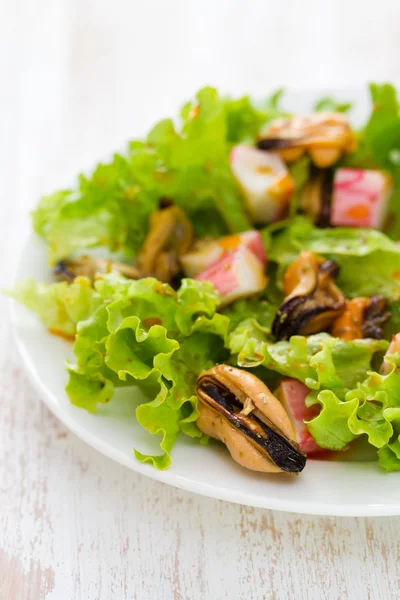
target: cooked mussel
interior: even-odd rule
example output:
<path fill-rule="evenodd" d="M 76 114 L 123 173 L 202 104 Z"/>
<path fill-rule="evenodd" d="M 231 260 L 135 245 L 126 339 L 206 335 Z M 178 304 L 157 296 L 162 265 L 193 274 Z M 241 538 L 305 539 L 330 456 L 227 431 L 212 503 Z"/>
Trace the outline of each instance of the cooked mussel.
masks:
<path fill-rule="evenodd" d="M 228 365 L 221 364 L 201 373 L 198 379 L 196 391 L 199 401 L 199 415 L 197 422 L 199 429 L 207 435 L 223 442 L 227 447 L 233 459 L 241 465 L 255 471 L 276 473 L 280 472 L 297 473 L 302 471 L 306 462 L 306 456 L 301 452 L 295 439 L 295 432 L 287 414 L 282 405 L 263 382 L 251 373 Z"/>
<path fill-rule="evenodd" d="M 328 330 L 336 318 L 343 312 L 345 305 L 344 295 L 334 282 L 334 278 L 338 275 L 339 267 L 331 260 L 327 261 L 311 252 L 307 251 L 302 251 L 297 259 L 289 266 L 284 275 L 283 284 L 285 295 L 285 299 L 278 310 L 272 325 L 272 333 L 279 340 L 285 340 L 294 335 L 306 335 Z"/>
<path fill-rule="evenodd" d="M 54 276 L 59 281 L 66 281 L 70 282 L 79 276 L 85 276 L 93 280 L 97 274 L 101 274 L 113 272 L 119 272 L 128 278 L 137 279 L 141 276 L 138 271 L 134 266 L 128 265 L 107 259 L 97 259 L 85 256 L 75 259 L 65 259 L 58 261 L 54 268 Z"/>
<path fill-rule="evenodd" d="M 332 199 L 334 174 L 332 168 L 320 169 L 315 167 L 311 169 L 310 178 L 302 189 L 300 197 L 300 204 L 301 208 L 313 221 L 319 227 L 329 227 L 331 218 L 331 205 Z"/>
<path fill-rule="evenodd" d="M 162 199 L 160 209 L 153 212 L 150 218 L 150 225 L 148 234 L 138 256 L 137 265 L 142 277 L 153 276 L 164 282 L 171 282 L 181 272 L 180 257 L 188 251 L 193 241 L 193 226 L 182 210 L 168 199 Z"/>
<path fill-rule="evenodd" d="M 324 113 L 320 112 L 307 117 L 295 117 L 273 120 L 261 134 L 258 143 L 258 148 L 265 150 L 277 151 L 286 162 L 295 161 L 307 151 L 316 166 L 323 168 L 333 165 L 344 153 L 355 151 L 355 139 L 347 120 L 341 113 Z"/>
<path fill-rule="evenodd" d="M 363 315 L 364 319 L 362 329 L 363 337 L 366 338 L 383 339 L 383 325 L 387 322 L 390 317 L 390 313 L 386 310 L 387 306 L 387 301 L 382 295 L 376 295 L 371 297 Z"/>
<path fill-rule="evenodd" d="M 383 339 L 383 326 L 390 316 L 387 310 L 387 301 L 383 296 L 377 295 L 370 298 L 366 297 L 361 297 L 355 298 L 347 302 L 343 314 L 333 323 L 332 330 L 332 335 L 345 340 L 349 340 L 366 338 Z"/>

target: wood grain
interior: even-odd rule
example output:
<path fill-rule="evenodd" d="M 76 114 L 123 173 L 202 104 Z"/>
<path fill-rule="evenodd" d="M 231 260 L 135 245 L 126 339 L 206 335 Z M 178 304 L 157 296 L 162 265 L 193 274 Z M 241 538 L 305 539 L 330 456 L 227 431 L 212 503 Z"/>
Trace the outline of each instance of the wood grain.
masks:
<path fill-rule="evenodd" d="M 301 516 L 248 508 L 200 497 L 143 478 L 99 455 L 70 433 L 48 412 L 26 379 L 11 336 L 6 299 L 0 299 L 0 600 L 129 600 L 263 599 L 268 600 L 388 600 L 400 598 L 400 519 L 350 519 Z M 399 18 L 397 1 L 370 2 L 341 2 L 202 2 L 140 2 L 91 0 L 24 0 L 0 3 L 0 187 L 0 282 L 10 286 L 20 245 L 30 226 L 27 214 L 38 196 L 68 182 L 71 175 L 120 145 L 130 135 L 144 130 L 155 118 L 172 112 L 177 104 L 205 82 L 214 82 L 233 93 L 251 89 L 256 95 L 287 80 L 295 86 L 356 84 L 372 77 L 400 80 L 397 53 Z"/>

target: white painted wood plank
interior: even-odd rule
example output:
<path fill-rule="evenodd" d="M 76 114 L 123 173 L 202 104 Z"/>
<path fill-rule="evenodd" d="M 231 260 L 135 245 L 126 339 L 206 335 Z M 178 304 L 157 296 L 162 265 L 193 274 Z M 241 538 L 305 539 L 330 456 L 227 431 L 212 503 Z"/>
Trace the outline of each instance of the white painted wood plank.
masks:
<path fill-rule="evenodd" d="M 115 464 L 87 447 L 52 417 L 26 379 L 11 338 L 5 300 L 1 299 L 0 331 L 0 600 L 85 600 L 110 599 L 165 600 L 244 598 L 274 600 L 396 599 L 400 595 L 399 519 L 354 519 L 303 517 L 237 506 L 188 494 L 146 479 Z M 199 86 L 209 82 L 236 93 L 246 90 L 259 94 L 286 81 L 297 87 L 357 84 L 374 77 L 398 80 L 397 41 L 399 26 L 398 6 L 396 1 L 371 2 L 315 1 L 295 2 L 160 2 L 38 0 L 34 2 L 0 2 L 0 71 L 2 86 L 0 97 L 0 250 L 0 278 L 2 285 L 11 282 L 16 254 L 29 228 L 28 211 L 39 194 L 68 183 L 71 175 L 122 144 L 126 138 L 144 131 L 154 119 L 169 113 Z"/>

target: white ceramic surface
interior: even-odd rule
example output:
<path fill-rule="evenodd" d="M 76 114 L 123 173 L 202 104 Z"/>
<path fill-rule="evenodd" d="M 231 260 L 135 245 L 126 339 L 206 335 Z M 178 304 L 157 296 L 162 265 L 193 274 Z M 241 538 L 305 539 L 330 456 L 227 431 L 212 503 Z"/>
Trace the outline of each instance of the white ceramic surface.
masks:
<path fill-rule="evenodd" d="M 64 424 L 94 448 L 118 462 L 145 475 L 175 486 L 212 497 L 253 506 L 310 514 L 359 516 L 400 514 L 400 501 L 398 492 L 400 477 L 399 473 L 385 474 L 375 462 L 338 462 L 309 460 L 306 469 L 299 477 L 267 476 L 251 473 L 236 465 L 222 446 L 214 443 L 203 446 L 184 436 L 180 437 L 172 453 L 172 465 L 167 471 L 158 471 L 149 465 L 137 462 L 133 455 L 133 446 L 143 451 L 157 452 L 156 439 L 148 435 L 137 423 L 133 412 L 140 398 L 134 388 L 117 394 L 111 403 L 99 409 L 95 416 L 70 404 L 64 390 L 67 379 L 64 363 L 72 354 L 70 344 L 49 334 L 35 316 L 19 305 L 13 304 L 12 313 L 14 329 L 19 349 L 31 379 L 47 405 Z M 51 280 L 44 243 L 32 235 L 23 251 L 16 279 L 31 277 L 41 280 Z M 367 104 L 366 95 L 353 92 L 338 93 L 339 98 L 358 100 L 358 110 L 354 114 L 356 122 L 362 119 Z M 305 110 L 312 104 L 310 93 L 296 93 L 288 96 L 287 104 Z"/>

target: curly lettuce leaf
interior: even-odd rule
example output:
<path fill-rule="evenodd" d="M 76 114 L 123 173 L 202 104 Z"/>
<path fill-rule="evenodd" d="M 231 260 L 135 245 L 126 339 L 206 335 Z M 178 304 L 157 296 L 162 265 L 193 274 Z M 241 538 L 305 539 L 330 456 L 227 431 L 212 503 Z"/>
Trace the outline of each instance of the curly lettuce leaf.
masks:
<path fill-rule="evenodd" d="M 48 246 L 49 257 L 52 262 L 70 255 L 79 250 L 101 246 L 105 247 L 112 252 L 122 250 L 130 254 L 136 252 L 142 243 L 146 232 L 148 218 L 157 205 L 157 197 L 152 190 L 144 191 L 136 183 L 132 157 L 129 153 L 126 158 L 116 154 L 109 164 L 99 164 L 89 178 L 83 175 L 79 177 L 76 189 L 58 192 L 42 198 L 32 215 L 34 230 L 45 239 Z"/>
<path fill-rule="evenodd" d="M 215 352 L 216 348 L 222 351 L 223 343 L 221 339 L 209 334 L 197 334 L 183 339 L 178 349 L 170 358 L 159 356 L 157 362 L 158 370 L 160 374 L 160 392 L 153 401 L 140 405 L 135 412 L 139 423 L 152 434 L 162 435 L 160 446 L 164 453 L 160 455 L 146 455 L 135 449 L 135 457 L 142 462 L 149 462 L 159 469 L 167 468 L 171 462 L 170 453 L 177 436 L 181 432 L 191 437 L 201 438 L 202 434 L 197 428 L 195 424 L 198 415 L 197 404 L 197 397 L 193 394 L 198 376 L 201 370 L 209 368 L 214 364 L 210 358 L 214 353 L 218 358 L 222 356 L 220 352 Z"/>
<path fill-rule="evenodd" d="M 95 410 L 98 403 L 109 402 L 116 387 L 138 385 L 147 391 L 152 390 L 152 396 L 150 401 L 137 407 L 137 419 L 150 433 L 161 436 L 160 446 L 162 454 L 155 456 L 146 456 L 136 449 L 135 454 L 139 460 L 150 462 L 158 468 L 166 468 L 170 463 L 170 453 L 179 431 L 193 437 L 202 437 L 195 424 L 197 416 L 197 399 L 194 393 L 196 380 L 201 371 L 226 358 L 229 353 L 225 348 L 229 324 L 229 318 L 216 312 L 218 298 L 211 283 L 183 280 L 179 290 L 175 291 L 168 285 L 151 278 L 133 281 L 112 274 L 101 279 L 95 283 L 96 292 L 102 303 L 90 318 L 78 325 L 76 340 L 74 345 L 75 363 L 68 365 L 70 377 L 66 392 L 74 404 L 91 411 Z"/>
<path fill-rule="evenodd" d="M 98 304 L 98 299 L 92 287 L 90 280 L 84 277 L 77 277 L 72 284 L 61 282 L 52 284 L 46 283 L 40 283 L 32 279 L 27 279 L 16 284 L 15 288 L 7 294 L 37 314 L 47 328 L 52 333 L 67 337 L 73 337 L 76 332 L 77 324 L 90 316 Z"/>
<path fill-rule="evenodd" d="M 312 393 L 307 398 L 306 404 L 308 407 L 316 405 L 320 405 L 321 409 L 318 415 L 314 419 L 305 422 L 309 431 L 318 445 L 323 448 L 337 451 L 341 450 L 349 443 L 355 439 L 356 434 L 351 431 L 349 427 L 349 420 L 354 414 L 358 407 L 358 398 L 341 401 L 332 390 L 324 390 L 318 393 Z"/>
<path fill-rule="evenodd" d="M 388 374 L 383 374 L 371 371 L 364 380 L 360 382 L 341 399 L 331 390 L 325 390 L 319 393 L 312 392 L 306 399 L 306 406 L 320 405 L 321 411 L 315 418 L 307 422 L 307 427 L 318 444 L 325 448 L 339 450 L 346 446 L 351 440 L 362 435 L 367 437 L 369 444 L 378 449 L 378 456 L 381 464 L 387 471 L 400 470 L 400 398 L 399 394 L 400 386 L 400 356 L 394 355 L 386 358 L 392 366 Z"/>
<path fill-rule="evenodd" d="M 274 342 L 269 335 L 269 331 L 264 328 L 254 319 L 247 319 L 238 325 L 229 335 L 228 345 L 238 365 L 242 367 L 253 367 L 261 365 L 284 376 L 293 377 L 303 382 L 311 389 L 332 389 L 341 390 L 343 394 L 365 378 L 375 353 L 385 351 L 388 347 L 388 342 L 384 340 L 374 340 L 370 339 L 346 341 L 333 337 L 326 333 L 322 333 L 308 336 L 292 336 L 289 341 Z"/>
<path fill-rule="evenodd" d="M 75 357 L 75 363 L 67 363 L 69 378 L 66 390 L 72 404 L 84 408 L 90 412 L 94 412 L 98 403 L 108 403 L 113 396 L 115 388 L 124 384 L 107 365 L 105 361 L 106 355 L 106 344 L 109 334 L 107 326 L 108 313 L 106 305 L 101 305 L 88 319 L 79 323 L 73 349 Z"/>
<path fill-rule="evenodd" d="M 147 332 L 140 327 L 140 321 L 135 317 L 128 317 L 115 333 L 110 336 L 107 345 L 107 365 L 115 371 L 122 380 L 127 374 L 136 379 L 142 380 L 152 377 L 157 379 L 160 389 L 156 397 L 152 402 L 140 405 L 136 411 L 138 422 L 151 433 L 163 436 L 160 445 L 164 453 L 157 456 L 147 456 L 136 450 L 134 455 L 143 462 L 150 462 L 158 468 L 166 468 L 170 463 L 169 453 L 180 431 L 192 437 L 202 437 L 195 424 L 197 416 L 197 399 L 194 393 L 197 377 L 202 370 L 209 368 L 224 355 L 223 349 L 227 323 L 220 315 L 214 315 L 213 319 L 209 320 L 202 316 L 194 323 L 192 335 L 173 340 L 168 338 L 166 328 L 156 324 Z"/>
<path fill-rule="evenodd" d="M 204 316 L 210 319 L 215 315 L 219 302 L 219 297 L 213 285 L 209 282 L 198 282 L 191 279 L 183 279 L 180 287 L 177 293 L 177 305 L 175 317 L 178 328 L 183 335 L 189 335 L 193 330 L 194 323 L 198 317 Z"/>
<path fill-rule="evenodd" d="M 262 325 L 262 329 L 268 333 L 270 332 L 271 326 L 279 305 L 275 304 L 262 299 L 249 298 L 238 300 L 223 309 L 222 313 L 230 319 L 230 331 L 235 330 L 239 324 L 248 319 L 255 320 Z"/>

